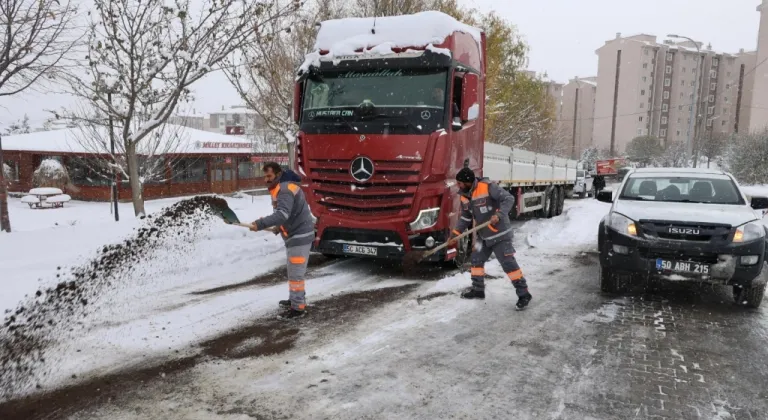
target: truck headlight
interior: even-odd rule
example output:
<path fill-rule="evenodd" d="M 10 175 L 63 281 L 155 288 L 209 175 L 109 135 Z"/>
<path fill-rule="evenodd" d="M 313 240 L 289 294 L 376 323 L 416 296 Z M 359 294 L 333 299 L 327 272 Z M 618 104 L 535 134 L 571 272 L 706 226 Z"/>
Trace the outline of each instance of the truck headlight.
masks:
<path fill-rule="evenodd" d="M 625 216 L 618 213 L 611 213 L 611 215 L 608 222 L 608 226 L 614 230 L 624 235 L 636 237 L 637 235 L 637 229 L 634 221 Z"/>
<path fill-rule="evenodd" d="M 753 241 L 765 237 L 765 230 L 762 224 L 757 221 L 753 221 L 740 226 L 737 228 L 733 238 L 733 243 L 740 243 Z"/>
<path fill-rule="evenodd" d="M 410 227 L 412 231 L 416 231 L 426 229 L 431 227 L 437 224 L 440 208 L 431 208 L 429 209 L 424 209 L 420 211 L 418 216 L 414 222 L 410 223 Z"/>

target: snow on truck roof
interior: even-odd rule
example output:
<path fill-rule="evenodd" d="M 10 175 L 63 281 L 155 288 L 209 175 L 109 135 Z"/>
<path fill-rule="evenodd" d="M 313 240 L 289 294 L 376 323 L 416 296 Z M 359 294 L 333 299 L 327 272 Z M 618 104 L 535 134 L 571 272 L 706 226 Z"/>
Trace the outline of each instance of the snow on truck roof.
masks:
<path fill-rule="evenodd" d="M 444 13 L 436 11 L 427 11 L 410 15 L 370 18 L 347 18 L 323 21 L 318 32 L 313 52 L 309 53 L 300 69 L 306 71 L 310 65 L 316 65 L 320 57 L 320 51 L 328 51 L 329 57 L 334 57 L 359 54 L 357 50 L 372 48 L 372 52 L 381 54 L 390 53 L 392 48 L 422 47 L 433 49 L 435 45 L 443 43 L 448 36 L 455 32 L 462 32 L 471 35 L 479 45 L 481 41 L 481 30 L 465 24 Z M 437 51 L 443 53 L 447 51 Z"/>
<path fill-rule="evenodd" d="M 167 124 L 158 140 L 142 140 L 141 145 L 146 147 L 152 144 L 159 144 L 154 150 L 178 154 L 252 154 L 252 141 L 244 138 L 199 130 L 171 124 Z M 94 146 L 85 139 L 90 131 L 77 128 L 68 128 L 57 130 L 45 131 L 9 136 L 3 136 L 3 150 L 9 151 L 49 152 L 54 153 L 100 154 L 102 150 L 106 151 L 109 147 Z M 108 139 L 107 130 L 103 129 L 99 135 L 100 139 Z"/>

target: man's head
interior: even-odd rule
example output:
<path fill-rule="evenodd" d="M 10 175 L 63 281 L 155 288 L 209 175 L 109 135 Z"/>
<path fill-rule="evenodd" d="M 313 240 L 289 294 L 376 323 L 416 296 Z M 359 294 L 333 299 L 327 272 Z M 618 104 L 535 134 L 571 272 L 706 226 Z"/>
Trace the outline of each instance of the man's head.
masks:
<path fill-rule="evenodd" d="M 458 172 L 456 176 L 457 183 L 461 191 L 465 193 L 469 192 L 472 188 L 474 184 L 475 180 L 475 175 L 473 171 L 469 168 L 464 167 Z"/>
<path fill-rule="evenodd" d="M 267 162 L 263 167 L 264 177 L 265 183 L 269 184 L 273 183 L 279 177 L 282 172 L 282 168 L 278 163 L 274 162 Z"/>
<path fill-rule="evenodd" d="M 444 91 L 442 87 L 434 87 L 432 91 L 432 99 L 437 103 L 442 104 L 444 99 Z"/>

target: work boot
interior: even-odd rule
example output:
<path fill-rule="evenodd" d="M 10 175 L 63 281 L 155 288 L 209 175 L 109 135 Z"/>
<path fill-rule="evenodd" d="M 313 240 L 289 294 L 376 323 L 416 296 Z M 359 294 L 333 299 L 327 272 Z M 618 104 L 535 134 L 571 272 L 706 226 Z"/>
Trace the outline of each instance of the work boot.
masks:
<path fill-rule="evenodd" d="M 287 321 L 292 320 L 294 320 L 302 317 L 306 315 L 306 311 L 304 310 L 296 310 L 291 308 L 284 312 L 280 315 L 279 314 L 278 319 Z"/>
<path fill-rule="evenodd" d="M 520 297 L 519 298 L 515 308 L 518 310 L 524 310 L 528 305 L 532 299 L 532 295 L 529 293 L 525 295 Z"/>
<path fill-rule="evenodd" d="M 291 306 L 291 301 L 289 300 L 280 300 L 279 302 L 279 306 L 284 309 L 292 307 Z"/>
<path fill-rule="evenodd" d="M 469 289 L 467 290 L 461 294 L 461 297 L 465 299 L 485 299 L 485 292 L 482 290 Z"/>

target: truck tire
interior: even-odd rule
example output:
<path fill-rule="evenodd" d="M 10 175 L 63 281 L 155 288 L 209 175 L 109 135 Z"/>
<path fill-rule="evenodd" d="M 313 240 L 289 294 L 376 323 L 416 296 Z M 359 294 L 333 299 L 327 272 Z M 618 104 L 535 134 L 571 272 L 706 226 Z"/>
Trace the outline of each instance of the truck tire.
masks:
<path fill-rule="evenodd" d="M 766 285 L 759 285 L 761 286 L 747 287 L 743 287 L 733 286 L 733 294 L 736 305 L 744 305 L 750 308 L 757 308 L 760 306 L 766 291 Z"/>
<path fill-rule="evenodd" d="M 557 193 L 556 188 L 552 188 L 547 196 L 547 203 L 546 207 L 547 211 L 546 216 L 547 218 L 551 218 L 556 215 L 557 203 L 558 199 L 557 198 L 558 194 Z"/>
<path fill-rule="evenodd" d="M 537 210 L 535 214 L 536 214 L 537 217 L 542 218 L 546 218 L 548 214 L 549 208 L 549 197 L 551 193 L 549 191 L 545 191 L 544 193 L 543 191 L 543 195 L 541 198 L 542 209 Z"/>
<path fill-rule="evenodd" d="M 566 195 L 564 187 L 558 187 L 559 195 L 558 193 L 557 207 L 557 211 L 556 216 L 562 215 L 563 212 Z"/>

